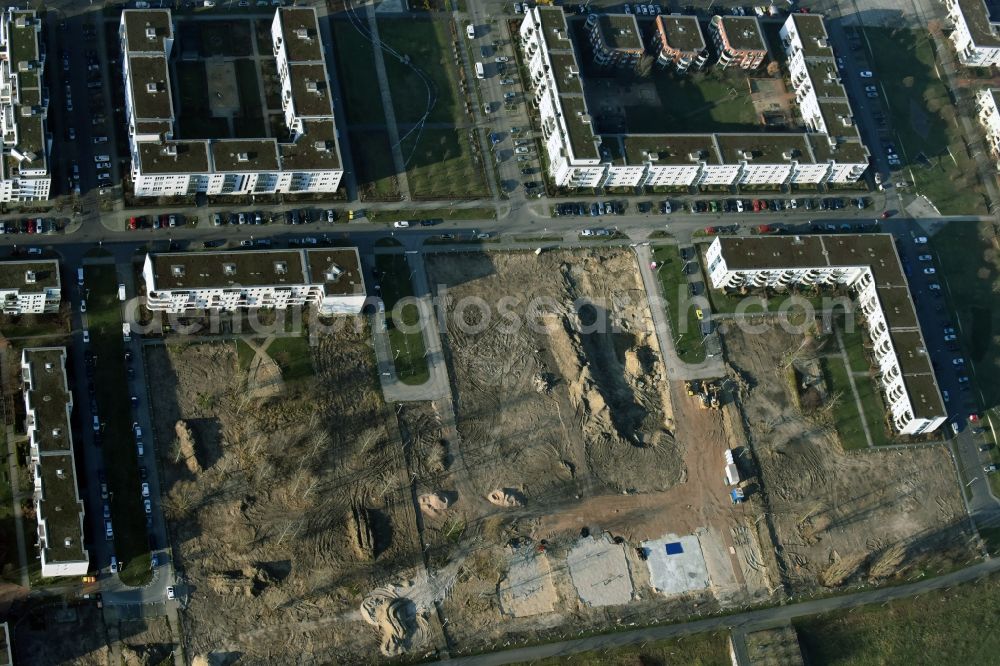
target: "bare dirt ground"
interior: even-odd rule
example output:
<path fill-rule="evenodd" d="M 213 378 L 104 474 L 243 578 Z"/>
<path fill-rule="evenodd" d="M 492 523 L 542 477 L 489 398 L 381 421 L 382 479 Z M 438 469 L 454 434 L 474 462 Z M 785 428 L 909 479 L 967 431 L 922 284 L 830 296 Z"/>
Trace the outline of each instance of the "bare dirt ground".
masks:
<path fill-rule="evenodd" d="M 802 344 L 802 337 L 790 335 L 775 327 L 764 334 L 749 334 L 732 325 L 724 332 L 728 357 L 743 385 L 741 396 L 760 470 L 760 480 L 768 496 L 782 561 L 792 587 L 835 586 L 861 579 L 881 580 L 902 577 L 917 567 L 948 566 L 953 558 L 968 559 L 965 513 L 952 462 L 944 446 L 845 454 L 828 427 L 804 418 L 794 405 L 784 368 L 786 353 Z M 802 349 L 808 353 L 809 342 Z"/>
<path fill-rule="evenodd" d="M 176 646 L 172 642 L 171 631 L 166 617 L 153 617 L 155 618 L 122 620 L 117 625 L 117 635 L 121 644 L 122 661 L 127 666 L 137 666 L 149 664 L 159 664 L 169 657 Z"/>
<path fill-rule="evenodd" d="M 361 624 L 359 610 L 365 593 L 389 579 L 389 572 L 405 571 L 420 563 L 413 504 L 394 418 L 381 399 L 367 330 L 356 330 L 351 318 L 342 331 L 319 338 L 310 349 L 315 377 L 284 384 L 280 394 L 260 399 L 238 368 L 234 342 L 146 347 L 147 374 L 158 379 L 154 410 L 155 430 L 165 474 L 165 510 L 171 526 L 177 564 L 191 590 L 189 606 L 182 615 L 191 657 L 241 653 L 241 663 L 280 663 L 292 655 L 308 655 L 313 663 L 360 661 L 378 651 L 380 633 Z M 190 460 L 190 444 L 177 442 L 178 420 L 191 432 L 196 461 Z"/>
<path fill-rule="evenodd" d="M 482 497 L 499 487 L 518 491 L 528 506 L 547 506 L 578 494 L 664 490 L 682 479 L 680 454 L 672 432 L 671 413 L 644 292 L 639 282 L 633 255 L 611 249 L 573 255 L 566 253 L 488 255 L 472 253 L 432 257 L 427 261 L 432 285 L 446 285 L 448 297 L 446 334 L 464 466 Z M 505 297 L 507 317 L 496 309 Z"/>

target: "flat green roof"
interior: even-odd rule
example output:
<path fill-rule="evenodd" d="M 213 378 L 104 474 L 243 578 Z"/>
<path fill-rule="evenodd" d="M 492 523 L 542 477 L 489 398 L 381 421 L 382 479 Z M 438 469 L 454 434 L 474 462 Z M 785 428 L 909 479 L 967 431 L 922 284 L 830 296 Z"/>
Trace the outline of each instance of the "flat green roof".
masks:
<path fill-rule="evenodd" d="M 151 9 L 147 10 L 127 9 L 122 12 L 126 47 L 130 54 L 139 53 L 165 53 L 165 40 L 173 38 L 173 29 L 170 9 Z"/>
<path fill-rule="evenodd" d="M 818 14 L 805 14 L 797 13 L 791 15 L 796 30 L 802 43 L 803 54 L 808 57 L 832 57 L 833 51 L 826 42 L 828 38 L 823 17 Z"/>
<path fill-rule="evenodd" d="M 820 100 L 820 112 L 826 126 L 826 133 L 834 137 L 841 136 L 845 134 L 856 134 L 856 130 L 853 123 L 853 113 L 849 104 L 845 101 L 830 101 Z"/>
<path fill-rule="evenodd" d="M 13 20 L 8 27 L 10 57 L 11 61 L 11 71 L 15 73 L 18 71 L 18 63 L 25 61 L 31 62 L 39 60 L 38 38 L 38 32 L 36 24 L 36 15 L 33 10 L 13 11 Z M 23 27 L 19 27 L 15 24 L 22 18 L 26 23 Z"/>
<path fill-rule="evenodd" d="M 264 171 L 271 172 L 278 171 L 278 151 L 276 139 L 233 139 L 212 141 L 210 145 L 214 170 L 218 172 L 245 172 Z"/>
<path fill-rule="evenodd" d="M 333 112 L 330 86 L 325 65 L 310 63 L 293 63 L 288 66 L 291 93 L 296 115 L 306 117 L 332 116 Z"/>
<path fill-rule="evenodd" d="M 583 85 L 580 76 L 580 69 L 575 54 L 569 51 L 556 51 L 550 53 L 550 59 L 553 75 L 556 81 L 558 92 L 583 94 Z"/>
<path fill-rule="evenodd" d="M 602 41 L 607 48 L 615 50 L 626 50 L 631 51 L 643 49 L 643 43 L 635 16 L 630 14 L 593 14 L 597 21 L 597 31 Z"/>
<path fill-rule="evenodd" d="M 835 137 L 837 145 L 831 146 L 827 134 L 808 134 L 809 141 L 817 160 L 822 162 L 833 161 L 843 164 L 861 164 L 867 161 L 869 154 L 856 132 L 852 138 L 848 139 Z"/>
<path fill-rule="evenodd" d="M 725 36 L 731 48 L 741 51 L 761 50 L 766 51 L 767 47 L 759 27 L 758 20 L 754 17 L 744 17 L 725 15 L 721 17 L 721 22 Z"/>
<path fill-rule="evenodd" d="M 592 124 L 588 120 L 589 116 L 583 96 L 561 95 L 559 98 L 574 155 L 578 158 L 587 159 L 599 159 L 599 154 L 595 141 L 596 137 Z"/>
<path fill-rule="evenodd" d="M 285 47 L 286 55 L 289 61 L 296 62 L 323 61 L 323 54 L 315 9 L 308 7 L 281 7 L 278 11 L 282 37 Z"/>
<path fill-rule="evenodd" d="M 240 251 L 170 253 L 150 255 L 156 289 L 172 290 L 266 286 L 285 286 L 306 284 L 306 272 L 302 252 L 294 250 L 247 250 Z"/>
<path fill-rule="evenodd" d="M 571 44 L 565 15 L 561 7 L 538 7 L 538 11 L 542 35 L 550 49 L 567 48 L 571 48 Z"/>
<path fill-rule="evenodd" d="M 322 284 L 327 295 L 341 295 L 366 294 L 365 287 L 360 265 L 358 250 L 353 248 L 328 248 L 308 250 L 305 251 L 311 284 Z"/>
<path fill-rule="evenodd" d="M 656 29 L 665 43 L 671 47 L 683 52 L 698 53 L 705 49 L 706 45 L 699 21 L 696 16 L 664 15 L 657 15 L 656 20 Z"/>
<path fill-rule="evenodd" d="M 36 261 L 0 261 L 0 290 L 15 289 L 25 293 L 39 293 L 47 289 L 60 287 L 60 280 L 58 264 L 58 260 L 38 260 Z M 29 271 L 33 273 L 34 283 L 27 283 L 26 275 Z"/>
<path fill-rule="evenodd" d="M 136 119 L 155 119 L 164 120 L 173 118 L 173 114 L 167 58 L 163 56 L 138 55 L 129 57 L 130 85 L 133 102 L 133 114 Z"/>
<path fill-rule="evenodd" d="M 332 120 L 305 121 L 305 132 L 295 143 L 278 143 L 280 164 L 283 171 L 314 171 L 340 169 L 341 162 L 334 124 Z"/>
<path fill-rule="evenodd" d="M 626 156 L 630 164 L 639 164 L 651 158 L 653 164 L 688 165 L 695 165 L 702 162 L 715 165 L 722 163 L 713 136 L 709 134 L 630 134 L 622 136 Z M 691 156 L 697 152 L 696 158 Z"/>
<path fill-rule="evenodd" d="M 840 81 L 839 73 L 833 60 L 830 60 L 811 60 L 806 62 L 806 68 L 815 90 L 818 98 L 834 98 L 846 101 L 846 93 Z"/>
<path fill-rule="evenodd" d="M 46 538 L 45 558 L 46 562 L 76 562 L 88 559 L 83 543 L 82 520 L 83 506 L 79 499 L 74 457 L 70 454 L 51 454 L 41 456 L 40 462 L 42 490 L 42 498 L 39 504 L 39 516 L 45 520 L 46 528 Z M 69 538 L 69 546 L 65 545 Z"/>
<path fill-rule="evenodd" d="M 736 164 L 740 162 L 776 164 L 794 161 L 803 162 L 812 162 L 812 156 L 808 149 L 805 135 L 797 134 L 765 133 L 746 133 L 742 134 L 716 134 L 715 138 L 722 155 L 723 163 Z M 750 153 L 749 157 L 744 153 Z"/>
<path fill-rule="evenodd" d="M 194 141 L 141 142 L 137 143 L 142 174 L 176 174 L 205 173 L 209 172 L 208 140 Z"/>

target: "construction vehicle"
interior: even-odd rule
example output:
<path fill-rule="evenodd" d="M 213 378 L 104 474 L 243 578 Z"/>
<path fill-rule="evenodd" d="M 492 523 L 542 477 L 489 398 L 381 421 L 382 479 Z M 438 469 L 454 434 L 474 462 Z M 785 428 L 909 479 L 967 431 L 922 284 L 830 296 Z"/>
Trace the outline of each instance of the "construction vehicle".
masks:
<path fill-rule="evenodd" d="M 717 382 L 711 381 L 706 381 L 690 380 L 684 383 L 689 396 L 697 396 L 700 400 L 700 404 L 703 409 L 718 409 L 721 404 L 719 397 L 720 386 Z"/>

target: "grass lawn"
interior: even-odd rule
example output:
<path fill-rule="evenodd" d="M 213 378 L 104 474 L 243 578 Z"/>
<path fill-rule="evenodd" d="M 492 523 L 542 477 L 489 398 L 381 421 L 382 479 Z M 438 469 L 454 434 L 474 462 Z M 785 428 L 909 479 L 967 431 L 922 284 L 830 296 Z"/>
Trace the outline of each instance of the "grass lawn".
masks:
<path fill-rule="evenodd" d="M 368 40 L 357 31 L 348 20 L 336 20 L 331 22 L 333 31 L 336 63 L 341 91 L 345 96 L 345 108 L 348 124 L 385 124 L 385 117 L 375 65 L 373 48 Z M 357 153 L 357 144 L 352 142 L 352 149 Z"/>
<path fill-rule="evenodd" d="M 833 666 L 859 666 L 891 664 L 995 664 L 1000 648 L 1000 576 L 993 575 L 983 580 L 892 602 L 888 606 L 876 605 L 863 607 L 850 612 L 840 612 L 795 621 L 806 663 Z"/>
<path fill-rule="evenodd" d="M 656 273 L 660 281 L 663 295 L 668 305 L 667 310 L 677 355 L 685 362 L 697 363 L 705 360 L 705 354 L 699 322 L 695 315 L 693 305 L 686 297 L 686 275 L 681 272 L 685 262 L 681 259 L 678 247 L 673 245 L 654 248 L 653 257 L 658 265 Z"/>
<path fill-rule="evenodd" d="M 703 72 L 677 75 L 661 72 L 652 77 L 661 104 L 654 105 L 625 106 L 627 126 L 635 133 L 653 133 L 667 131 L 683 133 L 756 131 L 761 128 L 747 93 L 747 75 L 734 68 L 725 70 L 710 68 Z"/>
<path fill-rule="evenodd" d="M 861 401 L 865 419 L 872 439 L 872 444 L 876 446 L 892 444 L 896 443 L 886 435 L 885 417 L 886 411 L 881 397 L 876 388 L 873 378 L 866 374 L 865 376 L 854 376 L 855 384 Z"/>
<path fill-rule="evenodd" d="M 176 89 L 180 97 L 180 107 L 185 115 L 190 115 L 194 116 L 209 113 L 207 75 L 204 63 L 197 61 L 177 61 L 176 66 Z"/>
<path fill-rule="evenodd" d="M 496 218 L 496 209 L 491 207 L 474 207 L 470 208 L 409 209 L 391 210 L 368 210 L 368 219 L 373 222 L 387 223 L 399 220 L 417 220 L 438 219 L 446 221 L 451 220 L 487 220 Z"/>
<path fill-rule="evenodd" d="M 783 306 L 788 307 L 789 317 L 795 312 L 799 312 L 803 310 L 791 304 L 784 306 L 793 294 L 783 293 L 771 295 L 766 298 L 756 295 L 751 295 L 740 297 L 726 295 L 722 290 L 708 289 L 708 294 L 713 313 L 735 313 L 739 309 L 746 315 L 760 314 L 766 311 L 772 313 L 780 311 Z M 816 312 L 822 305 L 822 297 L 809 297 L 798 295 L 798 297 L 808 301 Z"/>
<path fill-rule="evenodd" d="M 90 294 L 88 301 L 88 322 L 91 340 L 90 349 L 96 357 L 94 384 L 102 389 L 96 393 L 99 415 L 103 424 L 102 436 L 104 465 L 111 494 L 111 508 L 114 530 L 115 554 L 124 567 L 120 574 L 122 581 L 130 585 L 142 585 L 151 580 L 150 557 L 144 512 L 139 491 L 140 486 L 139 465 L 131 424 L 132 417 L 126 372 L 120 303 L 117 297 L 117 276 L 113 266 L 90 266 L 85 269 L 85 278 Z"/>
<path fill-rule="evenodd" d="M 943 215 L 986 213 L 982 186 L 978 180 L 976 165 L 967 153 L 956 118 L 956 111 L 946 86 L 935 70 L 936 58 L 932 42 L 926 31 L 899 29 L 865 28 L 868 43 L 876 47 L 870 57 L 880 85 L 888 100 L 890 125 L 898 138 L 904 170 L 912 173 L 916 191 L 930 198 Z"/>
<path fill-rule="evenodd" d="M 861 327 L 855 320 L 852 330 L 847 331 L 843 318 L 838 318 L 837 324 L 840 334 L 848 359 L 849 365 L 851 370 L 857 372 L 867 372 L 871 367 L 865 355 L 864 348 L 864 343 L 866 336 Z"/>
<path fill-rule="evenodd" d="M 267 354 L 277 363 L 281 370 L 283 379 L 287 382 L 303 379 L 313 376 L 314 370 L 308 340 L 303 337 L 278 337 L 273 340 L 266 350 Z"/>
<path fill-rule="evenodd" d="M 391 348 L 394 356 L 397 375 L 403 383 L 414 385 L 422 384 L 428 380 L 429 373 L 425 355 L 425 344 L 421 331 L 405 332 L 399 329 L 393 316 L 397 302 L 413 295 L 409 267 L 404 255 L 392 255 L 380 254 L 375 256 L 377 268 L 385 273 L 381 279 L 382 295 L 386 310 L 386 320 Z M 406 326 L 407 330 L 419 323 L 419 312 L 415 304 L 410 303 L 403 306 L 399 311 L 400 324 Z"/>
<path fill-rule="evenodd" d="M 425 129 L 419 135 L 419 141 L 416 132 L 401 143 L 404 158 L 413 154 L 407 166 L 407 177 L 411 196 L 419 198 L 468 198 L 489 196 L 490 192 L 484 177 L 483 168 L 477 160 L 473 151 L 475 140 L 473 130 L 455 129 Z"/>
<path fill-rule="evenodd" d="M 240 20 L 236 21 L 199 21 L 196 28 L 200 34 L 199 50 L 203 57 L 219 56 L 238 57 L 244 57 L 252 55 L 253 51 L 252 38 L 252 26 L 250 20 Z"/>
<path fill-rule="evenodd" d="M 533 666 L 625 666 L 683 664 L 690 666 L 727 666 L 731 663 L 728 650 L 727 632 L 718 631 L 644 643 L 640 645 L 601 650 L 532 661 Z"/>
<path fill-rule="evenodd" d="M 860 450 L 868 448 L 868 443 L 854 396 L 845 364 L 840 358 L 832 357 L 824 357 L 821 362 L 830 397 L 836 396 L 836 403 L 833 408 L 832 413 L 835 428 L 842 446 L 846 450 Z"/>
<path fill-rule="evenodd" d="M 253 59 L 243 58 L 235 61 L 235 66 L 240 104 L 240 115 L 246 118 L 262 118 L 263 114 L 256 63 Z"/>
<path fill-rule="evenodd" d="M 349 135 L 351 150 L 360 194 L 363 200 L 380 200 L 385 199 L 398 200 L 400 195 L 395 176 L 395 168 L 391 152 L 388 131 L 383 130 L 351 131 Z"/>
<path fill-rule="evenodd" d="M 451 20 L 406 19 L 378 19 L 380 40 L 408 58 L 410 65 L 422 71 L 431 82 L 433 106 L 427 118 L 427 122 L 462 123 L 467 121 L 463 103 L 460 99 L 458 61 L 451 49 Z M 406 125 L 418 122 L 426 111 L 428 96 L 428 84 L 411 68 L 388 53 L 384 58 L 397 124 Z"/>

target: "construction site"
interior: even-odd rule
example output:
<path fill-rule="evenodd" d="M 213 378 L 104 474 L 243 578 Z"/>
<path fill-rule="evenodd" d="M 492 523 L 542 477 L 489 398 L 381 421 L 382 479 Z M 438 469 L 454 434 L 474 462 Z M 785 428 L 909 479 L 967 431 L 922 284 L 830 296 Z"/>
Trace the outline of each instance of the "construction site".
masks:
<path fill-rule="evenodd" d="M 159 381 L 154 414 L 157 441 L 165 443 L 166 506 L 178 572 L 191 593 L 182 617 L 189 655 L 212 660 L 238 653 L 243 663 L 272 663 L 291 653 L 312 655 L 316 662 L 370 661 L 373 656 L 417 658 L 447 652 L 454 655 L 622 624 L 654 622 L 861 582 L 892 580 L 968 558 L 971 551 L 958 483 L 946 449 L 938 445 L 845 454 L 827 424 L 802 411 L 782 366 L 787 350 L 812 344 L 777 330 L 759 336 L 724 327 L 725 374 L 687 381 L 665 367 L 635 256 L 627 247 L 571 251 L 425 254 L 428 283 L 437 285 L 434 303 L 450 390 L 442 400 L 386 404 L 382 397 L 367 319 L 352 316 L 307 340 L 308 370 L 299 365 L 292 377 L 274 339 L 146 346 L 147 371 Z"/>

